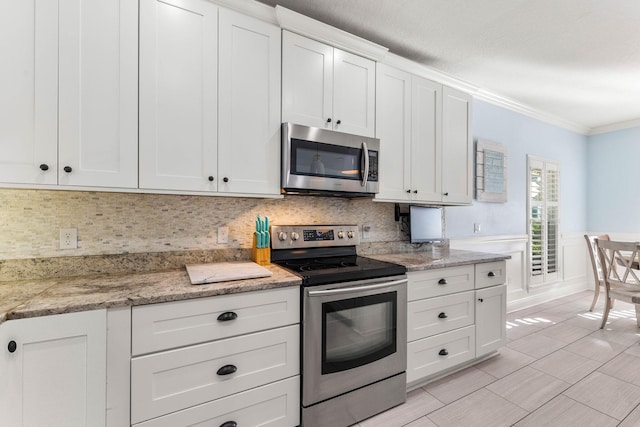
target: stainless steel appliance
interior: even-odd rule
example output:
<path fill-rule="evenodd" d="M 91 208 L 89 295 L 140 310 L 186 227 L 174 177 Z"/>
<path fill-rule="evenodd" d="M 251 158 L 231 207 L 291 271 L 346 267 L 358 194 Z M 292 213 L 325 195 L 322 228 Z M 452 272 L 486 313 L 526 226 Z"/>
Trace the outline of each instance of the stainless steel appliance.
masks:
<path fill-rule="evenodd" d="M 359 256 L 355 252 L 359 239 L 358 227 L 353 225 L 303 226 L 271 226 L 272 261 L 301 276 L 303 283 L 301 289 L 302 311 L 301 315 L 302 423 L 304 427 L 333 427 L 348 426 L 406 401 L 406 318 L 407 290 L 406 267 Z"/>
<path fill-rule="evenodd" d="M 354 197 L 361 196 L 372 196 L 379 191 L 378 178 L 378 164 L 380 145 L 378 139 L 360 136 L 289 123 L 282 123 L 282 188 L 284 192 L 296 194 L 303 193 L 328 194 Z"/>

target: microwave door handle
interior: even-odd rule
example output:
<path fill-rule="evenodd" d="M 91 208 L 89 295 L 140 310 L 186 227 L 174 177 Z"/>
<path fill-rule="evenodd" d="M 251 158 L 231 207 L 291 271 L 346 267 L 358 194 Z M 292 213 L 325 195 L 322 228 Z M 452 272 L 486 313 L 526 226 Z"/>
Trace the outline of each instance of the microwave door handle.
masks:
<path fill-rule="evenodd" d="M 371 290 L 400 285 L 408 282 L 408 279 L 402 279 L 400 280 L 376 284 L 360 286 L 321 290 L 312 290 L 308 291 L 308 296 L 323 296 L 341 294 L 348 293 Z"/>
<path fill-rule="evenodd" d="M 365 141 L 362 142 L 362 146 L 364 161 L 364 166 L 363 177 L 361 182 L 361 186 L 364 187 L 366 186 L 368 180 L 369 170 L 369 160 L 368 149 L 367 145 Z"/>

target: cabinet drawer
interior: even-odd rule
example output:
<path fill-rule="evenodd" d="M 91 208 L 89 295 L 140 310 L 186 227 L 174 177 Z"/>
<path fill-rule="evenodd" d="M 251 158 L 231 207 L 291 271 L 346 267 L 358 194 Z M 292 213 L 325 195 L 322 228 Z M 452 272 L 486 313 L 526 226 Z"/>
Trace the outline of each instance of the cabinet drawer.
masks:
<path fill-rule="evenodd" d="M 506 261 L 499 261 L 497 262 L 475 264 L 475 288 L 481 288 L 504 284 L 506 279 Z"/>
<path fill-rule="evenodd" d="M 462 291 L 472 290 L 474 286 L 474 265 L 439 269 L 418 271 L 408 273 L 409 284 L 408 285 L 408 301 L 439 296 Z"/>
<path fill-rule="evenodd" d="M 136 423 L 216 399 L 299 374 L 299 326 L 295 325 L 226 339 L 134 358 L 131 363 L 131 415 L 132 423 Z M 229 374 L 218 374 L 220 369 L 230 365 L 238 369 Z"/>
<path fill-rule="evenodd" d="M 407 376 L 407 380 L 408 384 L 418 381 L 459 364 L 470 360 L 475 357 L 475 326 L 471 325 L 463 328 L 458 329 L 431 337 L 408 343 Z"/>
<path fill-rule="evenodd" d="M 300 388 L 299 375 L 294 377 L 239 393 L 151 420 L 137 424 L 136 427 L 168 427 L 202 425 L 218 426 L 230 421 L 235 423 L 239 426 L 290 427 L 300 425 Z"/>
<path fill-rule="evenodd" d="M 474 322 L 474 291 L 469 291 L 445 296 L 412 301 L 408 303 L 408 332 L 407 336 L 409 342 L 473 324 Z"/>
<path fill-rule="evenodd" d="M 227 337 L 298 323 L 300 319 L 299 286 L 279 289 L 235 294 L 134 307 L 132 311 L 132 352 L 133 356 L 174 348 L 181 347 Z M 219 316 L 227 312 L 236 314 L 235 320 L 218 320 Z"/>

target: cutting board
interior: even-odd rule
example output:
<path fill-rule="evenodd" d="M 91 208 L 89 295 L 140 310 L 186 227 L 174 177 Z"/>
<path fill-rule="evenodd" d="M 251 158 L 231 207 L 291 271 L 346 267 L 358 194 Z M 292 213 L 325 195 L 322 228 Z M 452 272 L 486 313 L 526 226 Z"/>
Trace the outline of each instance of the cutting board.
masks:
<path fill-rule="evenodd" d="M 242 261 L 240 262 L 224 262 L 204 264 L 200 264 L 186 265 L 186 267 L 190 280 L 193 285 L 254 278 L 267 277 L 273 274 L 271 271 L 251 261 Z"/>

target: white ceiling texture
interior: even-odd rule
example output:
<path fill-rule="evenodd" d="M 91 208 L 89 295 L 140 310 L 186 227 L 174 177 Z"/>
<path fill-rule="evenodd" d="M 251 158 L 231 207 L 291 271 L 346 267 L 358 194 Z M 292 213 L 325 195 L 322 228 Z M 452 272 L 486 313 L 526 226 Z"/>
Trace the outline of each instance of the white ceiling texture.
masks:
<path fill-rule="evenodd" d="M 386 47 L 393 53 L 427 66 L 477 87 L 476 96 L 502 100 L 519 107 L 521 111 L 585 134 L 602 132 L 632 126 L 640 125 L 640 0 L 292 0 L 258 0 L 273 7 L 277 4 Z"/>

